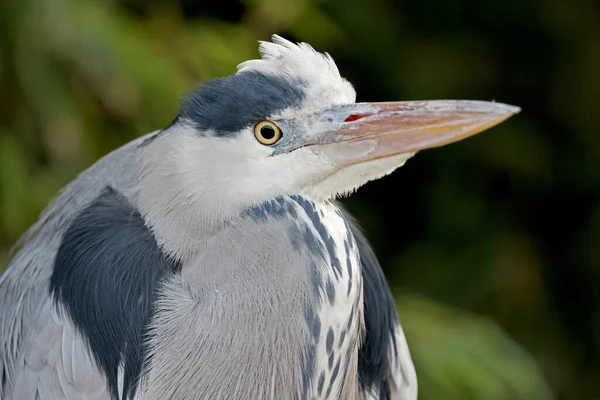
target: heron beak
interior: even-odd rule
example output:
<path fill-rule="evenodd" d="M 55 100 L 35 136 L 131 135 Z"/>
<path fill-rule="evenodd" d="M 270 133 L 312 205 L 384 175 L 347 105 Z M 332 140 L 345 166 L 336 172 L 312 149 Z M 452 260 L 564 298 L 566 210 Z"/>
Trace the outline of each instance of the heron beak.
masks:
<path fill-rule="evenodd" d="M 313 149 L 324 153 L 341 167 L 401 154 L 413 154 L 421 150 L 441 146 L 464 139 L 494 126 L 520 111 L 518 107 L 492 102 L 452 100 L 418 101 L 371 103 L 359 103 L 337 106 L 319 115 L 319 123 L 323 128 L 316 138 L 316 143 L 312 145 Z"/>

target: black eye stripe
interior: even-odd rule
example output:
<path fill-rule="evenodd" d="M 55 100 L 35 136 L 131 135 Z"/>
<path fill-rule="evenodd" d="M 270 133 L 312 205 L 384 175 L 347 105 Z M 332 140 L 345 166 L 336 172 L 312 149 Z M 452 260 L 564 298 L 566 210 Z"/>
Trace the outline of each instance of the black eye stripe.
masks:
<path fill-rule="evenodd" d="M 180 116 L 184 119 L 192 121 L 201 133 L 211 129 L 217 136 L 235 136 L 241 132 L 249 125 L 255 123 L 258 119 L 275 114 L 281 110 L 297 107 L 305 97 L 302 84 L 292 79 L 283 78 L 251 71 L 247 71 L 224 78 L 207 81 L 192 91 L 185 97 L 181 107 Z"/>

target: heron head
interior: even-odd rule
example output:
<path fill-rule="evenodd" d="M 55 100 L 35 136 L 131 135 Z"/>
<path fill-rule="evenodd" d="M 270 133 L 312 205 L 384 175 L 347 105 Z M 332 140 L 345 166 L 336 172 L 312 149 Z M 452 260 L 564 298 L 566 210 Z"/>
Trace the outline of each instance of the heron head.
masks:
<path fill-rule="evenodd" d="M 160 145 L 154 147 L 153 154 L 145 163 L 147 175 L 158 172 L 164 176 L 167 186 L 162 185 L 159 195 L 183 198 L 187 204 L 201 198 L 202 206 L 217 210 L 239 210 L 281 195 L 301 194 L 317 199 L 326 199 L 350 192 L 369 181 L 390 173 L 418 151 L 450 143 L 472 135 L 497 124 L 517 112 L 518 108 L 497 103 L 469 101 L 427 101 L 372 103 L 355 103 L 355 92 L 351 84 L 341 76 L 332 58 L 327 54 L 318 53 L 307 44 L 294 44 L 275 35 L 273 41 L 260 43 L 261 59 L 246 61 L 238 66 L 238 72 L 231 76 L 202 83 L 185 97 L 178 118 L 159 136 Z"/>

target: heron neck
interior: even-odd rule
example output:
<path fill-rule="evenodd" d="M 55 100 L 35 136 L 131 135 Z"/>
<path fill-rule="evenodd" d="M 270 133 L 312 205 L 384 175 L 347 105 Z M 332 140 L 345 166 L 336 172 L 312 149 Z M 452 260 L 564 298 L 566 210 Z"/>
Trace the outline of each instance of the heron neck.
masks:
<path fill-rule="evenodd" d="M 327 380 L 323 392 L 340 393 L 340 398 L 353 399 L 358 387 L 356 379 L 358 337 L 362 324 L 362 282 L 354 239 L 337 207 L 330 203 L 316 203 L 300 196 L 275 198 L 244 210 L 231 225 L 216 232 L 196 258 L 183 263 L 180 274 L 172 276 L 161 293 L 151 330 L 153 334 L 150 342 L 152 366 L 148 378 L 148 399 L 178 398 L 274 398 L 278 399 L 315 398 L 320 395 L 317 380 Z M 180 370 L 194 370 L 193 376 L 179 374 Z M 201 392 L 189 392 L 190 388 L 201 388 Z"/>

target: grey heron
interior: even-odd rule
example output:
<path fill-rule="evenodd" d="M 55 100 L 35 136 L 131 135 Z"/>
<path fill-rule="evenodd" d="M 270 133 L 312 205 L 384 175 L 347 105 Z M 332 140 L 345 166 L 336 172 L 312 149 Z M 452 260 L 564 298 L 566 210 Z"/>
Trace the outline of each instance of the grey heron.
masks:
<path fill-rule="evenodd" d="M 417 378 L 392 297 L 379 264 L 364 235 L 335 199 L 400 167 L 418 151 L 460 140 L 497 124 L 519 111 L 516 107 L 490 102 L 468 101 L 435 101 L 356 103 L 354 87 L 341 76 L 332 58 L 303 43 L 296 44 L 274 35 L 272 42 L 260 42 L 261 58 L 241 63 L 235 75 L 206 82 L 193 89 L 182 101 L 179 114 L 169 126 L 128 143 L 97 162 L 65 187 L 26 233 L 0 281 L 0 399 L 112 399 L 417 399 Z"/>

